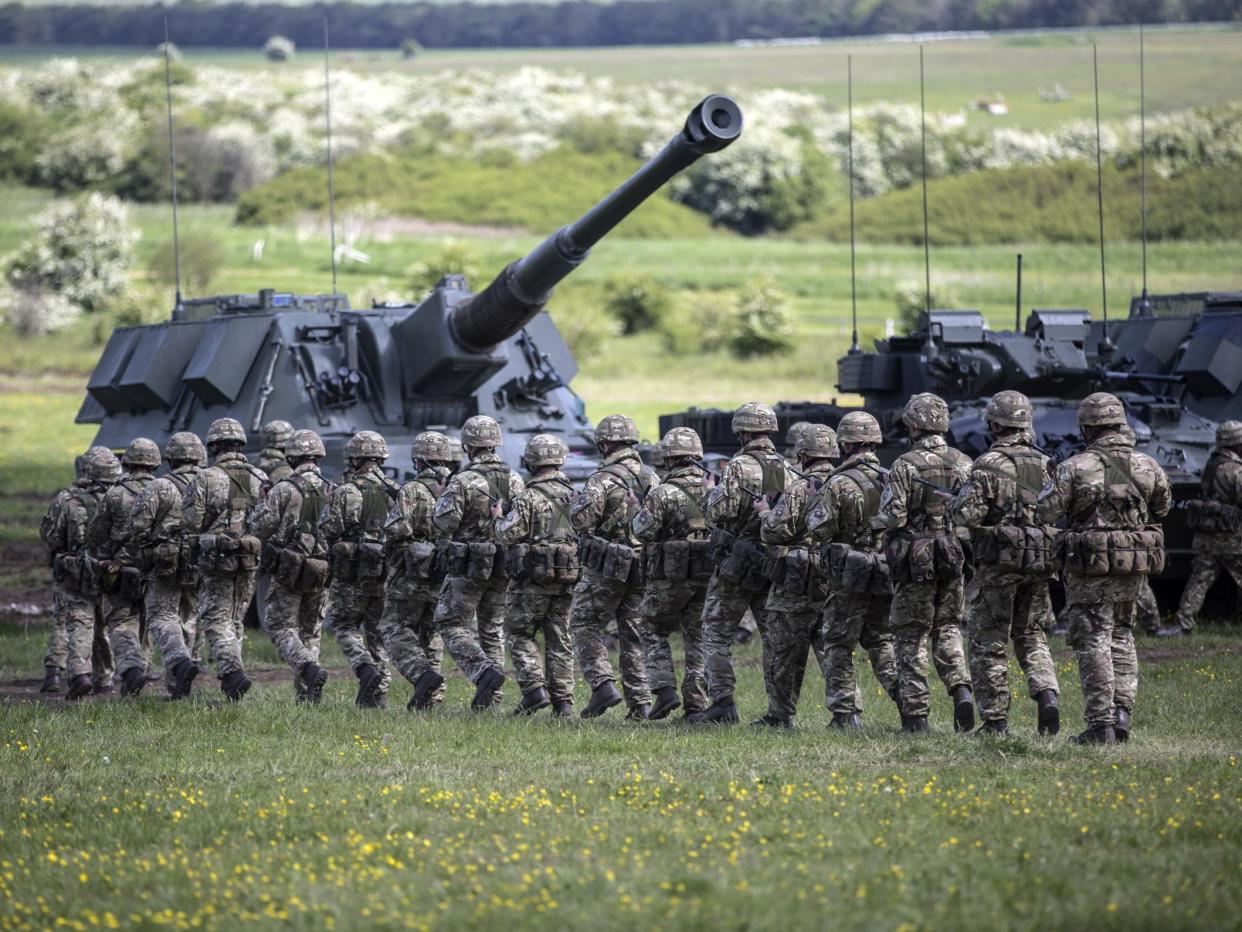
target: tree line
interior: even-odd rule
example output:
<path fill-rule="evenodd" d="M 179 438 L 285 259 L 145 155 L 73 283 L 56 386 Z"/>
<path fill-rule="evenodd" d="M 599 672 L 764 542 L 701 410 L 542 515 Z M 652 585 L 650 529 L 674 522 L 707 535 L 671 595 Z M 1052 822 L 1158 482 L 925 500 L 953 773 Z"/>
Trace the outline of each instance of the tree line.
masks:
<path fill-rule="evenodd" d="M 1242 20 L 1242 0 L 618 0 L 612 3 L 570 0 L 561 3 L 353 4 L 288 5 L 273 3 L 178 3 L 156 6 L 107 5 L 87 6 L 0 6 L 0 44 L 98 45 L 151 47 L 162 41 L 163 13 L 169 12 L 178 45 L 205 47 L 250 47 L 277 33 L 307 47 L 322 44 L 322 17 L 330 16 L 334 46 L 342 48 L 395 48 L 404 40 L 415 38 L 426 47 L 539 47 L 706 43 L 798 37 L 833 37 L 893 33 L 1121 25 L 1129 23 L 1182 23 Z"/>

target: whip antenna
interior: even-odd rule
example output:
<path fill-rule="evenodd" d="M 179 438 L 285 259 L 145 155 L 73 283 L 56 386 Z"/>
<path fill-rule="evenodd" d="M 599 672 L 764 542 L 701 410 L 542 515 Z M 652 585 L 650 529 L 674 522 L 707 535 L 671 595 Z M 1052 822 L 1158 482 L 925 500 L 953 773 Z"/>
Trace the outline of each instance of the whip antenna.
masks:
<path fill-rule="evenodd" d="M 857 318 L 856 267 L 855 188 L 853 149 L 854 136 L 852 94 L 852 56 L 847 56 L 847 65 L 848 157 L 850 233 L 851 301 L 852 341 L 849 353 L 856 354 L 860 352 Z"/>
<path fill-rule="evenodd" d="M 924 69 L 924 48 L 920 44 L 919 51 L 920 83 L 922 192 L 925 274 L 925 308 L 929 315 L 931 310 L 930 271 L 929 221 L 928 213 L 926 115 Z"/>
<path fill-rule="evenodd" d="M 1148 302 L 1147 219 L 1147 173 L 1146 156 L 1147 152 L 1145 126 L 1145 52 L 1144 27 L 1140 22 L 1139 29 L 1140 99 L 1140 152 L 1141 170 L 1140 181 L 1141 203 L 1141 246 L 1142 268 L 1142 302 L 1145 307 Z"/>
<path fill-rule="evenodd" d="M 1015 333 L 1021 331 L 1022 284 L 1023 257 L 1020 253 L 1016 255 L 1016 285 L 1015 308 Z"/>
<path fill-rule="evenodd" d="M 323 22 L 324 38 L 324 69 L 325 113 L 327 167 L 328 197 L 332 282 L 332 291 L 335 296 L 337 289 L 337 264 L 335 230 L 335 203 L 330 92 L 329 37 L 328 19 L 325 15 Z"/>
<path fill-rule="evenodd" d="M 171 50 L 167 16 L 164 16 L 164 50 L 166 89 L 166 110 L 168 131 L 174 249 L 175 293 L 175 310 L 182 307 L 181 268 L 179 240 L 177 172 L 177 164 L 172 105 L 172 91 L 170 54 Z"/>
<path fill-rule="evenodd" d="M 1097 206 L 1099 230 L 1099 243 L 1102 308 L 1104 329 L 1098 352 L 1102 359 L 1107 359 L 1113 349 L 1108 332 L 1108 314 L 1106 270 L 1104 209 L 1102 165 L 1102 156 L 1098 67 L 1098 48 L 1093 42 L 1093 66 L 1096 146 L 1097 192 Z"/>

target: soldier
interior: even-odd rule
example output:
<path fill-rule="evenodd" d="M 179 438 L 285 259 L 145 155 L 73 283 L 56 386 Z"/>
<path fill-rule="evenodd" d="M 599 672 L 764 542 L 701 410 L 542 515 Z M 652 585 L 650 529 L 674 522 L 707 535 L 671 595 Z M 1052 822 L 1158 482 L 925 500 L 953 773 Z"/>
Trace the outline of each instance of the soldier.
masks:
<path fill-rule="evenodd" d="M 1036 520 L 1037 498 L 1052 468 L 1050 458 L 1033 446 L 1032 404 L 1024 394 L 1007 389 L 992 396 L 983 415 L 992 439 L 991 448 L 974 462 L 969 479 L 955 497 L 951 512 L 960 525 L 970 528 L 976 571 L 969 588 L 968 625 L 972 679 L 982 721 L 979 733 L 1006 734 L 1010 702 L 1007 644 L 1012 639 L 1017 660 L 1025 675 L 1030 696 L 1038 703 L 1038 732 L 1047 736 L 1059 732 L 1058 683 L 1042 623 L 1051 617 L 1049 579 L 1056 573 L 1055 534 Z"/>
<path fill-rule="evenodd" d="M 493 505 L 496 541 L 505 548 L 509 577 L 504 616 L 513 661 L 522 697 L 513 714 L 530 716 L 551 704 L 554 717 L 568 717 L 573 713 L 574 657 L 568 621 L 573 587 L 579 576 L 578 550 L 570 517 L 570 506 L 575 493 L 572 485 L 561 469 L 568 451 L 560 439 L 550 434 L 536 434 L 528 442 L 522 459 L 531 476 L 523 491 L 514 497 L 508 513 L 502 516 L 499 502 Z M 545 659 L 541 659 L 536 635 L 543 632 Z"/>
<path fill-rule="evenodd" d="M 264 628 L 281 658 L 293 669 L 296 700 L 302 703 L 319 704 L 329 674 L 319 665 L 321 630 L 327 599 L 328 567 L 326 549 L 318 528 L 319 518 L 327 504 L 332 487 L 319 471 L 319 462 L 326 454 L 321 437 L 312 430 L 293 431 L 282 450 L 290 471 L 287 476 L 275 482 L 252 516 L 250 526 L 253 534 L 264 542 L 270 578 L 265 598 Z"/>
<path fill-rule="evenodd" d="M 63 587 L 53 574 L 52 590 L 53 610 L 53 627 L 49 636 L 48 647 L 44 662 L 45 675 L 40 688 L 41 694 L 57 694 L 63 689 L 62 679 L 66 670 L 68 646 L 66 620 L 62 595 Z M 85 457 L 78 462 L 78 476 L 74 484 L 57 492 L 50 503 L 40 525 L 40 537 L 46 549 L 49 568 L 55 569 L 56 559 L 60 551 L 56 548 L 64 543 L 54 540 L 53 531 L 58 525 L 60 515 L 65 503 L 76 488 L 84 488 L 92 485 L 93 481 L 84 475 Z"/>
<path fill-rule="evenodd" d="M 756 503 L 761 516 L 761 540 L 767 548 L 771 585 L 765 606 L 768 622 L 767 640 L 770 651 L 768 687 L 769 709 L 754 725 L 792 729 L 808 656 L 820 625 L 820 611 L 828 592 L 818 553 L 813 547 L 807 521 L 821 488 L 833 472 L 832 461 L 840 456 L 836 434 L 828 426 L 808 424 L 799 434 L 794 446 L 802 476 L 789 483 L 773 509 L 764 498 Z"/>
<path fill-rule="evenodd" d="M 1152 523 L 1166 515 L 1171 505 L 1171 487 L 1162 469 L 1153 459 L 1137 451 L 1119 429 L 1127 421 L 1123 405 L 1114 395 L 1098 391 L 1079 403 L 1078 422 L 1088 448 L 1063 463 L 1038 496 L 1039 520 L 1048 523 L 1069 519 L 1064 538 L 1066 592 L 1069 639 L 1078 661 L 1088 729 L 1071 740 L 1081 744 L 1107 744 L 1128 740 L 1138 683 L 1137 659 L 1133 638 L 1137 597 L 1145 574 L 1162 570 L 1164 561 L 1163 533 Z"/>
<path fill-rule="evenodd" d="M 142 554 L 142 563 L 147 573 L 145 603 L 147 625 L 162 657 L 171 699 L 188 698 L 200 667 L 192 657 L 197 623 L 199 573 L 184 542 L 182 530 L 182 499 L 206 459 L 206 448 L 194 433 L 179 432 L 172 435 L 166 444 L 164 458 L 170 468 L 169 474 L 155 479 L 135 502 L 128 517 L 127 533 Z"/>
<path fill-rule="evenodd" d="M 121 678 L 121 695 L 137 696 L 146 684 L 147 655 L 143 642 L 145 619 L 142 555 L 137 542 L 129 537 L 129 515 L 154 480 L 154 471 L 161 463 L 159 447 L 148 438 L 135 438 L 127 447 L 121 459 L 124 471 L 118 482 L 109 488 L 95 513 L 87 532 L 88 542 L 94 550 L 102 568 L 103 610 L 104 623 Z"/>
<path fill-rule="evenodd" d="M 1188 511 L 1188 524 L 1196 531 L 1192 543 L 1193 558 L 1190 576 L 1183 591 L 1175 623 L 1161 628 L 1155 633 L 1162 637 L 1174 637 L 1192 632 L 1208 592 L 1224 569 L 1242 591 L 1242 421 L 1225 421 L 1217 427 L 1216 444 L 1202 477 L 1203 499 L 1192 503 Z"/>
<path fill-rule="evenodd" d="M 654 696 L 648 719 L 661 720 L 682 705 L 686 717 L 705 711 L 709 705 L 702 631 L 702 614 L 707 582 L 711 574 L 704 507 L 707 494 L 702 442 L 695 430 L 683 427 L 670 430 L 661 440 L 660 450 L 667 473 L 661 484 L 648 494 L 632 523 L 633 535 L 643 544 L 646 585 L 639 610 L 642 632 L 646 640 L 646 667 Z M 668 635 L 681 628 L 685 661 L 680 700 L 677 694 L 674 664 Z"/>
<path fill-rule="evenodd" d="M 639 610 L 642 597 L 640 545 L 630 526 L 648 492 L 657 484 L 655 473 L 643 464 L 635 447 L 639 439 L 636 424 L 627 416 L 612 413 L 597 423 L 594 437 L 602 461 L 575 498 L 571 511 L 571 523 L 581 536 L 582 577 L 574 588 L 570 621 L 577 658 L 592 695 L 581 717 L 595 718 L 621 702 L 604 639 L 606 627 L 615 620 L 617 626 L 622 686 L 627 707 L 626 720 L 646 720 L 651 704 Z"/>
<path fill-rule="evenodd" d="M 903 731 L 919 733 L 929 731 L 928 646 L 941 679 L 954 701 L 954 722 L 957 732 L 970 732 L 974 726 L 974 709 L 960 631 L 963 602 L 964 553 L 947 510 L 957 488 L 968 478 L 971 459 L 947 445 L 943 434 L 948 428 L 948 408 L 943 399 L 927 392 L 911 396 L 902 415 L 912 446 L 892 466 L 877 514 L 887 531 L 887 563 L 895 585 L 890 624 L 895 635 Z"/>
<path fill-rule="evenodd" d="M 53 581 L 60 594 L 60 605 L 65 618 L 66 668 L 69 679 L 67 698 L 75 701 L 93 692 L 102 693 L 109 690 L 113 674 L 113 657 L 104 629 L 99 602 L 98 576 L 93 558 L 89 554 L 87 531 L 108 489 L 120 479 L 123 469 L 114 454 L 105 447 L 92 447 L 82 458 L 83 475 L 63 500 L 46 535 L 47 548 L 56 555 L 53 567 Z"/>
<path fill-rule="evenodd" d="M 432 519 L 438 497 L 443 491 L 458 458 L 448 437 L 433 430 L 416 435 L 412 445 L 412 462 L 418 474 L 402 486 L 385 522 L 385 540 L 388 564 L 384 611 L 380 621 L 381 638 L 396 669 L 415 687 L 407 708 L 411 710 L 426 709 L 442 700 L 444 678 L 441 672 L 443 642 L 433 623 L 439 589 L 444 579 L 436 558 L 436 531 Z"/>
<path fill-rule="evenodd" d="M 888 571 L 882 550 L 882 535 L 876 525 L 884 478 L 875 451 L 883 439 L 878 421 L 867 412 L 850 412 L 841 419 L 836 432 L 846 459 L 828 479 L 806 521 L 813 538 L 826 546 L 825 568 L 830 587 L 816 649 L 826 683 L 826 704 L 832 715 L 831 728 L 858 729 L 861 725 L 862 706 L 853 661 L 853 649 L 860 644 L 868 653 L 875 676 L 890 697 L 900 706 L 894 644 L 887 618 L 892 597 Z"/>
<path fill-rule="evenodd" d="M 273 485 L 286 478 L 294 471 L 286 457 L 285 448 L 294 435 L 294 427 L 286 420 L 271 420 L 262 426 L 262 438 L 263 448 L 258 455 L 256 465 L 266 474 Z"/>
<path fill-rule="evenodd" d="M 500 703 L 504 674 L 504 624 L 502 615 L 506 582 L 503 570 L 503 558 L 492 538 L 492 504 L 500 504 L 502 511 L 524 488 L 521 478 L 502 462 L 495 449 L 503 443 L 499 424 L 489 416 L 479 414 L 467 420 L 461 430 L 461 440 L 470 464 L 450 478 L 434 509 L 433 520 L 438 535 L 450 538 L 442 545 L 447 575 L 440 592 L 433 623 L 443 639 L 444 647 L 477 689 L 470 706 L 479 712 Z"/>
<path fill-rule="evenodd" d="M 233 418 L 219 418 L 209 426 L 205 439 L 212 466 L 197 473 L 187 489 L 182 504 L 182 530 L 187 547 L 197 550 L 202 577 L 199 593 L 199 630 L 208 643 L 211 658 L 215 663 L 222 691 L 229 701 L 239 702 L 252 685 L 243 669 L 240 633 L 243 619 L 254 593 L 262 543 L 247 531 L 249 518 L 260 499 L 268 478 L 262 471 L 247 462 L 242 452 L 247 437 L 241 424 Z"/>
<path fill-rule="evenodd" d="M 716 565 L 705 596 L 703 628 L 710 707 L 687 720 L 692 723 L 736 724 L 739 719 L 734 699 L 735 675 L 730 652 L 741 620 L 749 608 L 753 612 L 762 641 L 764 681 L 768 687 L 770 654 L 766 626 L 766 604 L 770 581 L 762 574 L 766 554 L 760 539 L 760 515 L 756 508 L 760 501 L 774 502 L 794 477 L 782 456 L 776 451 L 771 438 L 778 428 L 775 412 L 770 406 L 755 401 L 742 404 L 733 415 L 732 428 L 742 445 L 726 467 L 720 483 L 708 494 L 704 513 L 711 530 L 712 557 Z"/>
<path fill-rule="evenodd" d="M 384 708 L 390 678 L 379 626 L 384 610 L 384 579 L 386 572 L 384 526 L 400 488 L 382 472 L 381 465 L 390 457 L 387 442 L 380 434 L 366 429 L 349 438 L 344 451 L 348 470 L 344 481 L 333 489 L 318 528 L 330 553 L 332 575 L 329 596 L 333 633 L 359 684 L 355 702 L 359 708 Z"/>
<path fill-rule="evenodd" d="M 795 461 L 797 457 L 797 443 L 807 430 L 817 425 L 807 421 L 799 421 L 790 425 L 786 432 L 785 441 L 784 457 L 789 461 Z"/>

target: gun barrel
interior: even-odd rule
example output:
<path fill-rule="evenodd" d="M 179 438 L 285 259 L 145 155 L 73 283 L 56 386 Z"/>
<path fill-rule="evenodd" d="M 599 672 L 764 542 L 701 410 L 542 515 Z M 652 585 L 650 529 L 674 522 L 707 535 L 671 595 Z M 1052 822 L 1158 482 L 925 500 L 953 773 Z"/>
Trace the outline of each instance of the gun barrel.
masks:
<path fill-rule="evenodd" d="M 1046 373 L 1052 377 L 1073 378 L 1080 378 L 1104 382 L 1148 382 L 1164 384 L 1184 384 L 1185 376 L 1159 373 L 1136 372 L 1105 369 L 1101 367 L 1077 367 L 1055 366 L 1047 368 Z"/>
<path fill-rule="evenodd" d="M 537 315 L 549 299 L 553 288 L 585 260 L 592 246 L 616 227 L 620 222 L 673 177 L 706 154 L 722 150 L 738 138 L 742 129 L 742 112 L 736 103 L 725 95 L 713 95 L 704 99 L 691 111 L 682 130 L 667 143 L 661 151 L 621 185 L 577 220 L 551 235 L 526 256 L 510 264 L 482 291 L 455 307 L 450 321 L 455 338 L 467 349 L 481 351 L 512 336 Z"/>

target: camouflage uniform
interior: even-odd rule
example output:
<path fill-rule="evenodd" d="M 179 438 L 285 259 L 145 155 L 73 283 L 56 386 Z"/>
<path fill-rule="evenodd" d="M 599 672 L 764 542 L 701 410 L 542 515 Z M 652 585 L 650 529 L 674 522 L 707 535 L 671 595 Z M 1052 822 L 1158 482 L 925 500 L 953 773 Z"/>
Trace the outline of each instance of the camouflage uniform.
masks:
<path fill-rule="evenodd" d="M 569 515 L 574 489 L 555 461 L 531 467 L 536 470 L 523 491 L 513 499 L 509 512 L 495 521 L 495 538 L 511 554 L 504 616 L 510 652 L 524 701 L 517 712 L 531 713 L 552 703 L 559 715 L 568 715 L 573 703 L 574 679 L 574 658 L 569 626 L 569 614 L 577 562 L 575 538 Z M 558 438 L 537 434 L 526 448 L 529 465 L 532 447 L 560 445 Z M 536 636 L 543 633 L 545 657 L 541 658 Z M 559 555 L 564 572 L 554 570 Z"/>
<path fill-rule="evenodd" d="M 288 421 L 274 420 L 263 425 L 262 434 L 263 448 L 258 455 L 256 465 L 266 474 L 273 485 L 289 476 L 294 471 L 286 457 L 284 446 L 293 437 L 294 429 Z"/>
<path fill-rule="evenodd" d="M 1120 400 L 1106 393 L 1095 393 L 1079 404 L 1079 424 L 1099 430 L 1086 449 L 1063 463 L 1039 495 L 1038 520 L 1048 524 L 1067 518 L 1064 573 L 1071 644 L 1078 660 L 1088 730 L 1079 740 L 1111 744 L 1118 716 L 1128 732 L 1128 718 L 1134 707 L 1138 680 L 1133 634 L 1136 602 L 1143 574 L 1118 571 L 1111 548 L 1117 532 L 1143 531 L 1169 511 L 1172 493 L 1165 473 L 1153 459 L 1134 450 L 1131 442 L 1115 429 L 1126 421 Z M 1102 571 L 1087 575 L 1079 563 L 1097 560 Z"/>
<path fill-rule="evenodd" d="M 911 428 L 925 431 L 895 462 L 889 474 L 877 515 L 888 531 L 888 565 L 895 584 L 890 623 L 895 636 L 903 726 L 923 731 L 929 711 L 928 656 L 931 641 L 931 658 L 944 685 L 955 700 L 955 726 L 961 731 L 973 727 L 973 707 L 967 708 L 970 681 L 959 627 L 963 612 L 963 558 L 948 512 L 947 496 L 924 483 L 950 493 L 969 477 L 971 458 L 948 446 L 941 432 L 947 429 L 948 411 L 943 399 L 922 393 L 909 400 L 904 418 Z M 916 546 L 926 557 L 923 580 L 915 582 L 909 569 Z"/>
<path fill-rule="evenodd" d="M 45 677 L 40 691 L 46 693 L 59 692 L 63 686 L 60 681 L 66 670 L 68 646 L 66 619 L 63 596 L 63 585 L 53 576 L 52 588 L 53 626 L 49 636 L 47 652 L 44 659 Z M 80 478 L 70 487 L 61 490 L 54 496 L 40 525 L 40 537 L 47 551 L 48 565 L 54 568 L 58 551 L 52 536 L 53 529 L 57 526 L 65 503 L 76 488 L 86 488 L 93 484 L 92 480 Z"/>
<path fill-rule="evenodd" d="M 1056 733 L 1060 720 L 1052 713 L 1059 688 L 1043 625 L 1051 618 L 1049 579 L 1056 568 L 1051 559 L 1053 535 L 1036 521 L 1036 500 L 1047 478 L 1050 458 L 1032 446 L 1030 401 L 1018 392 L 1003 391 L 992 398 L 986 418 L 1002 429 L 988 450 L 974 462 L 968 482 L 958 493 L 951 509 L 958 524 L 971 529 L 976 568 L 969 590 L 968 625 L 973 686 L 986 731 L 1004 731 L 1010 707 L 1007 644 L 1012 640 L 1017 660 L 1026 677 L 1029 695 L 1041 705 L 1040 733 Z M 1001 543 L 1005 540 L 1017 541 L 1019 533 L 1028 544 L 1016 547 Z M 1029 546 L 1038 537 L 1038 547 Z"/>

